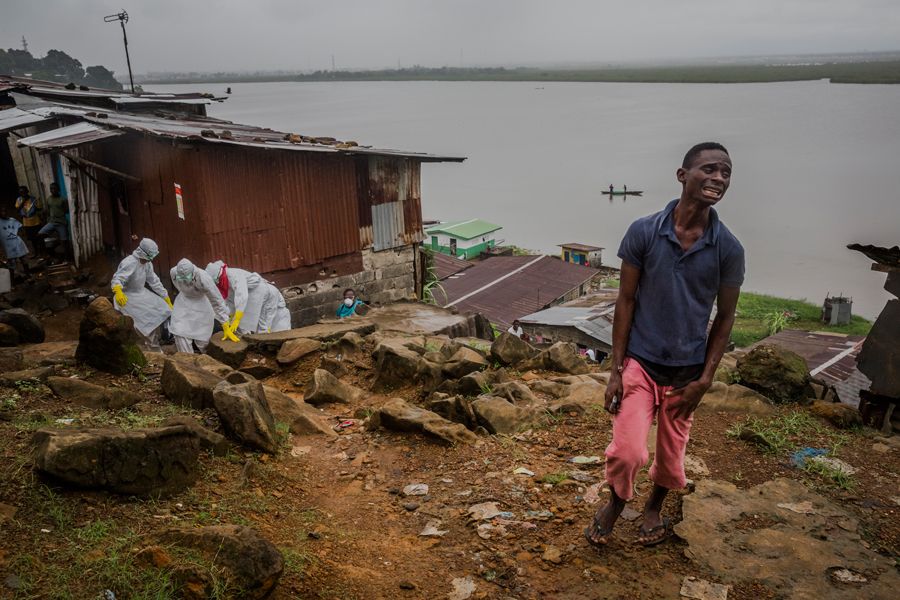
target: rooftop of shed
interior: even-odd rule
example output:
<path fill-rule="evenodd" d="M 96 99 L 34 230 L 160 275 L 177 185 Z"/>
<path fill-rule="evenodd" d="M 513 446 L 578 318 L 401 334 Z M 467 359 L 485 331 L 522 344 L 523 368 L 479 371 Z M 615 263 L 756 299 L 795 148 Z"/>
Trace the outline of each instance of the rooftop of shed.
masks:
<path fill-rule="evenodd" d="M 503 227 L 480 219 L 476 218 L 462 221 L 442 223 L 428 227 L 425 232 L 429 234 L 440 233 L 444 233 L 451 236 L 467 240 L 476 238 L 498 230 Z"/>

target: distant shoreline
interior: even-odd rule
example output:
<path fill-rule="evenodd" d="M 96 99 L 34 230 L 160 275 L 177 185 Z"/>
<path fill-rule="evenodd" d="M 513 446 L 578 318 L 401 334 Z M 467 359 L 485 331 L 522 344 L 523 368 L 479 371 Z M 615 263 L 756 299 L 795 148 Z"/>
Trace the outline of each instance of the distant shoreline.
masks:
<path fill-rule="evenodd" d="M 788 65 L 751 65 L 745 64 L 579 69 L 543 69 L 530 67 L 514 68 L 454 68 L 450 67 L 347 71 L 320 71 L 304 74 L 191 73 L 141 77 L 138 82 L 144 85 L 190 83 L 194 84 L 225 83 L 355 81 L 443 81 L 576 82 L 657 83 L 764 83 L 821 80 L 826 79 L 833 83 L 862 84 L 900 84 L 900 60 L 870 61 Z"/>

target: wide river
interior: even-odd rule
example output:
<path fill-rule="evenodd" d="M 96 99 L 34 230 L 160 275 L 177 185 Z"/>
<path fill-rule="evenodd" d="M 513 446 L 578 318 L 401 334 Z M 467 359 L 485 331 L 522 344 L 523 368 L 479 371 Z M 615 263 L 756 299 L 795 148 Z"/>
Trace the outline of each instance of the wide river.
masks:
<path fill-rule="evenodd" d="M 874 319 L 890 296 L 883 289 L 885 274 L 870 271 L 870 260 L 845 248 L 851 242 L 889 246 L 900 244 L 900 86 L 830 84 L 825 81 L 763 84 L 504 83 L 487 82 L 368 82 L 231 84 L 233 93 L 226 102 L 209 107 L 210 116 L 307 135 L 329 136 L 379 147 L 468 157 L 466 162 L 423 165 L 422 198 L 425 219 L 458 220 L 478 217 L 504 226 L 498 235 L 508 243 L 548 253 L 558 253 L 557 243 L 578 242 L 605 247 L 604 264 L 620 265 L 615 252 L 630 221 L 660 209 L 681 191 L 674 174 L 686 149 L 696 142 L 715 139 L 728 147 L 735 165 L 731 188 L 716 210 L 748 252 L 745 289 L 821 303 L 827 294 L 852 296 L 854 313 Z M 644 190 L 644 197 L 612 202 L 600 193 L 611 184 Z M 148 91 L 209 91 L 222 95 L 227 84 L 148 86 Z"/>

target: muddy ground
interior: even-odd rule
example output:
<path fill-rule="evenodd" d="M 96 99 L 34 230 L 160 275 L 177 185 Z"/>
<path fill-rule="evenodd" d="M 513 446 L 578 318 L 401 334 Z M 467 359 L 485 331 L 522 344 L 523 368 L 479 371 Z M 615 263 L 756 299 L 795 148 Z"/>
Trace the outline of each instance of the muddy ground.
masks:
<path fill-rule="evenodd" d="M 549 417 L 515 436 L 482 436 L 475 445 L 448 447 L 426 437 L 365 429 L 365 417 L 389 397 L 371 393 L 357 406 L 328 405 L 324 411 L 335 422 L 354 421 L 333 440 L 318 436 L 286 436 L 280 453 L 274 457 L 234 447 L 225 457 L 203 456 L 201 479 L 188 490 L 168 498 L 142 499 L 61 488 L 37 476 L 29 464 L 29 444 L 33 431 L 42 427 L 93 426 L 143 427 L 155 425 L 173 414 L 190 413 L 215 429 L 216 414 L 192 412 L 167 401 L 159 391 L 159 360 L 141 374 L 116 378 L 80 366 L 62 367 L 60 373 L 141 392 L 146 399 L 131 409 L 114 412 L 95 411 L 66 403 L 39 382 L 23 382 L 1 391 L 7 408 L 0 430 L 0 598 L 98 598 L 107 589 L 117 598 L 164 598 L 173 595 L 165 574 L 134 558 L 150 533 L 171 525 L 250 524 L 278 546 L 287 560 L 284 574 L 272 598 L 346 599 L 447 598 L 456 585 L 475 585 L 471 598 L 676 598 L 686 575 L 721 582 L 720 576 L 686 557 L 687 543 L 676 538 L 649 549 L 634 544 L 640 519 L 619 521 L 612 543 L 600 553 L 587 545 L 581 534 L 598 504 L 589 504 L 593 484 L 603 481 L 603 464 L 577 466 L 567 461 L 574 456 L 601 456 L 610 438 L 610 420 L 598 404 L 584 414 Z M 796 479 L 835 502 L 860 522 L 861 543 L 887 558 L 896 572 L 900 550 L 898 445 L 868 430 L 840 431 L 803 414 L 792 436 L 792 446 L 826 446 L 860 470 L 848 480 L 837 481 L 791 466 L 787 452 L 766 452 L 732 435 L 745 416 L 724 413 L 697 416 L 688 453 L 706 463 L 709 474 L 689 473 L 691 479 L 723 479 L 744 490 L 777 477 Z M 315 354 L 267 381 L 296 397 L 321 357 Z M 788 598 L 757 580 L 735 581 L 727 598 L 739 600 Z M 507 518 L 479 531 L 467 514 L 469 506 L 495 501 Z M 344 380 L 368 389 L 374 374 L 368 358 L 353 367 Z M 664 511 L 677 522 L 687 489 L 670 495 Z M 644 469 L 631 508 L 639 512 L 650 486 Z M 429 485 L 426 496 L 403 496 L 403 488 L 416 482 Z M 410 387 L 390 395 L 419 399 L 421 390 Z M 797 407 L 779 407 L 778 417 L 796 420 Z M 746 528 L 767 526 L 763 517 L 747 515 Z M 420 536 L 429 523 L 444 535 Z M 513 474 L 521 466 L 535 475 Z"/>

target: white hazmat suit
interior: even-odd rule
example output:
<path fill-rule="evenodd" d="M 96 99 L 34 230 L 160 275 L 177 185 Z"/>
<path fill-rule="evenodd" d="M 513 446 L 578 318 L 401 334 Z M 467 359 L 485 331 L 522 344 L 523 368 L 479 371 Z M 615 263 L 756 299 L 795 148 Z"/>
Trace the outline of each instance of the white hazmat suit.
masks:
<path fill-rule="evenodd" d="M 266 288 L 267 294 L 263 304 L 259 320 L 258 329 L 258 333 L 285 331 L 291 329 L 291 317 L 282 294 L 275 286 L 267 282 L 263 282 Z"/>
<path fill-rule="evenodd" d="M 197 267 L 185 257 L 170 272 L 172 282 L 179 293 L 175 299 L 169 329 L 175 338 L 176 347 L 179 352 L 193 353 L 193 343 L 203 353 L 213 333 L 214 321 L 226 322 L 229 317 L 227 306 L 213 280 L 206 271 Z"/>
<path fill-rule="evenodd" d="M 144 237 L 135 251 L 121 261 L 111 280 L 111 287 L 117 296 L 114 306 L 117 310 L 131 317 L 134 321 L 134 328 L 149 342 L 150 346 L 155 348 L 159 346 L 159 326 L 171 316 L 171 310 L 165 299 L 168 298 L 168 292 L 154 271 L 151 262 L 159 252 L 157 244 L 152 240 Z M 126 301 L 122 306 L 118 300 L 118 293 L 124 294 Z"/>
<path fill-rule="evenodd" d="M 267 295 L 267 290 L 264 285 L 265 281 L 259 274 L 227 266 L 221 261 L 216 261 L 206 265 L 205 272 L 213 279 L 220 291 L 222 290 L 221 280 L 223 269 L 228 282 L 228 289 L 227 296 L 222 293 L 232 317 L 238 312 L 243 313 L 237 332 L 243 334 L 256 333 L 263 304 Z"/>

